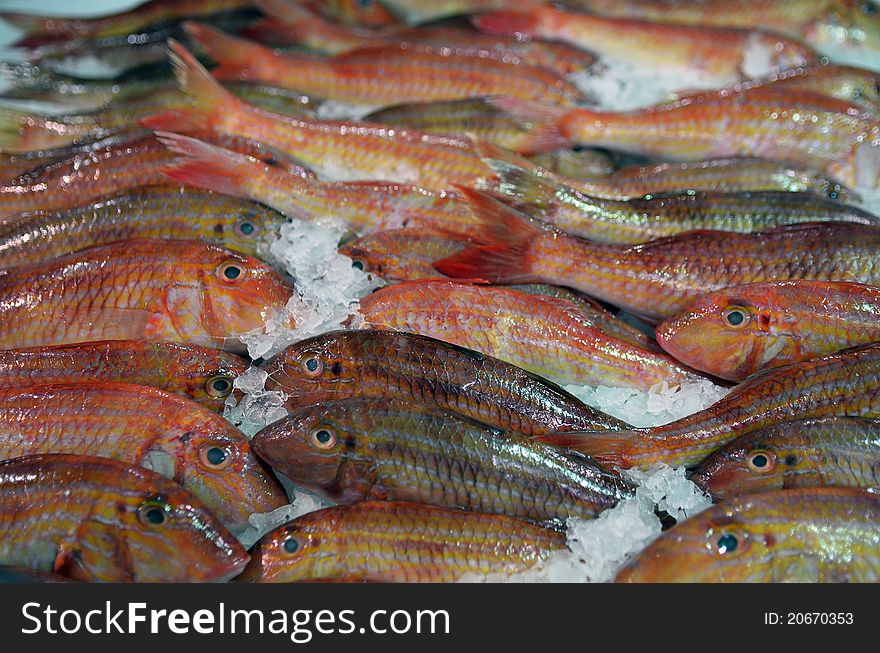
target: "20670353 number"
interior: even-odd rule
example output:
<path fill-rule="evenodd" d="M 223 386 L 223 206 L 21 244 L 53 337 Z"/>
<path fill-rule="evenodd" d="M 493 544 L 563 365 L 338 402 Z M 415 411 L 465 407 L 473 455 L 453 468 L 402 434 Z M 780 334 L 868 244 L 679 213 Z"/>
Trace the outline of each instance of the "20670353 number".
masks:
<path fill-rule="evenodd" d="M 782 613 L 768 612 L 764 614 L 764 620 L 765 624 L 770 625 L 782 624 L 787 625 L 850 625 L 854 623 L 854 617 L 853 613 L 847 612 L 794 612 Z"/>

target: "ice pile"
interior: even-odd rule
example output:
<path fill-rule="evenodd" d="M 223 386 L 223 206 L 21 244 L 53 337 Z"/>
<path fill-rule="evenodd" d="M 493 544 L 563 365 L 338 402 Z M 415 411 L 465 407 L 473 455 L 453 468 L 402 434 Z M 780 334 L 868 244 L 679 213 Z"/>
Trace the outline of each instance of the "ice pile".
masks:
<path fill-rule="evenodd" d="M 684 468 L 673 469 L 667 465 L 659 465 L 649 472 L 626 472 L 638 485 L 634 498 L 626 500 L 592 520 L 572 519 L 567 523 L 568 550 L 559 552 L 551 556 L 539 567 L 511 577 L 469 575 L 461 580 L 468 582 L 509 581 L 516 582 L 607 582 L 612 580 L 623 565 L 659 536 L 662 529 L 660 520 L 655 513 L 655 508 L 666 512 L 677 520 L 688 518 L 711 505 L 711 500 L 686 478 Z"/>
<path fill-rule="evenodd" d="M 648 392 L 636 389 L 599 386 L 565 386 L 567 390 L 589 405 L 637 427 L 644 427 L 662 425 L 702 410 L 713 404 L 726 395 L 729 390 L 706 380 L 671 387 L 666 383 L 656 386 Z"/>
<path fill-rule="evenodd" d="M 267 425 L 286 416 L 287 412 L 283 405 L 287 397 L 283 392 L 265 390 L 265 383 L 268 377 L 268 373 L 252 365 L 244 373 L 234 380 L 233 387 L 244 395 L 238 403 L 232 395 L 227 399 L 224 408 L 223 416 L 248 436 L 252 437 L 258 431 Z"/>

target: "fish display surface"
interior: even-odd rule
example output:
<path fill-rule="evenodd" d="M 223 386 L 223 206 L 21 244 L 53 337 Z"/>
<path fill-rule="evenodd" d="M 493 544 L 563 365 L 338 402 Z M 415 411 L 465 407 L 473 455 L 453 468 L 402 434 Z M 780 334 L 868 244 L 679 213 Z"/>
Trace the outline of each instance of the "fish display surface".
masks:
<path fill-rule="evenodd" d="M 880 9 L 874 0 L 147 0 L 115 12 L 19 1 L 0 10 L 0 582 L 864 582 L 880 580 Z"/>

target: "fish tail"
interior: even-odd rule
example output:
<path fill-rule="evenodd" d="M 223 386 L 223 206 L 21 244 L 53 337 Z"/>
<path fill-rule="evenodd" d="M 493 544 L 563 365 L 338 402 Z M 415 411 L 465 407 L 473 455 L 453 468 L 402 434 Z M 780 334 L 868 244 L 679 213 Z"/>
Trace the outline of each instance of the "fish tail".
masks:
<path fill-rule="evenodd" d="M 557 149 L 567 147 L 573 144 L 570 136 L 565 128 L 566 118 L 571 112 L 571 108 L 549 105 L 529 100 L 505 96 L 488 98 L 487 101 L 497 109 L 513 118 L 516 122 L 529 125 L 530 131 L 538 136 L 540 142 L 551 149 Z"/>
<path fill-rule="evenodd" d="M 475 240 L 485 244 L 468 249 L 434 263 L 435 269 L 448 276 L 499 283 L 518 283 L 532 280 L 533 275 L 529 253 L 534 243 L 543 233 L 540 224 L 498 200 L 480 192 L 465 188 L 458 188 L 458 192 L 467 200 L 473 211 L 475 219 Z"/>
<path fill-rule="evenodd" d="M 29 113 L 9 108 L 0 108 L 0 151 L 5 150 L 11 152 L 22 152 L 44 148 L 50 148 L 59 147 L 70 143 L 66 136 L 46 126 L 45 121 L 33 117 Z"/>
<path fill-rule="evenodd" d="M 643 433 L 637 430 L 620 430 L 622 431 L 572 432 L 561 432 L 535 438 L 543 443 L 554 446 L 571 449 L 591 457 L 602 465 L 613 466 L 625 469 L 635 466 L 635 445 Z"/>
<path fill-rule="evenodd" d="M 175 40 L 169 39 L 169 55 L 176 77 L 181 88 L 191 99 L 192 105 L 189 110 L 176 110 L 163 112 L 144 118 L 139 122 L 143 126 L 152 129 L 176 132 L 198 132 L 202 133 L 214 131 L 212 125 L 226 114 L 233 113 L 242 105 L 241 100 L 222 87 L 185 47 Z"/>
<path fill-rule="evenodd" d="M 250 75 L 254 63 L 266 58 L 268 51 L 264 46 L 245 39 L 232 36 L 210 26 L 188 20 L 182 24 L 186 32 L 219 65 L 211 72 L 216 79 L 247 79 Z"/>
<path fill-rule="evenodd" d="M 184 135 L 158 131 L 155 136 L 164 146 L 181 157 L 173 164 L 161 169 L 162 173 L 175 180 L 185 184 L 231 196 L 249 198 L 246 182 L 253 163 L 248 156 Z"/>
<path fill-rule="evenodd" d="M 555 184 L 541 176 L 541 170 L 533 163 L 493 144 L 480 142 L 475 144 L 475 149 L 485 163 L 496 173 L 498 180 L 492 184 L 491 189 L 494 194 L 499 194 L 516 202 L 539 207 L 548 206 L 555 194 Z"/>
<path fill-rule="evenodd" d="M 538 27 L 537 15 L 531 13 L 508 10 L 502 10 L 478 15 L 472 18 L 472 24 L 481 31 L 495 36 L 532 36 Z"/>

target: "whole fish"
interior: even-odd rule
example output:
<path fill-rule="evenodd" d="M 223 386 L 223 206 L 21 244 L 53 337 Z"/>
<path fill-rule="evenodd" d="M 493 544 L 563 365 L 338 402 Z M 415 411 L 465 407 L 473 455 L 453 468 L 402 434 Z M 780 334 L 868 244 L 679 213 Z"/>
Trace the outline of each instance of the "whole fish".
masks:
<path fill-rule="evenodd" d="M 670 357 L 617 336 L 617 330 L 606 328 L 605 323 L 616 318 L 595 319 L 585 313 L 581 306 L 567 300 L 529 294 L 506 288 L 430 279 L 385 287 L 361 300 L 360 312 L 369 328 L 394 330 L 420 334 L 471 349 L 507 362 L 561 384 L 626 387 L 645 390 L 662 383 L 674 385 L 697 380 L 699 376 Z"/>
<path fill-rule="evenodd" d="M 710 456 L 690 477 L 693 482 L 719 499 L 745 494 L 795 487 L 829 486 L 842 487 L 862 487 L 876 491 L 880 486 L 880 421 L 853 417 L 831 417 L 818 419 L 782 422 L 738 438 Z"/>
<path fill-rule="evenodd" d="M 827 222 L 846 222 L 879 225 L 880 218 L 858 208 L 841 204 L 834 200 L 821 198 L 813 194 L 778 191 L 738 192 L 692 191 L 647 196 L 623 200 L 592 197 L 573 187 L 524 172 L 508 171 L 496 168 L 502 181 L 496 194 L 512 199 L 524 210 L 570 234 L 599 242 L 617 244 L 636 244 L 697 229 L 709 229 L 742 233 L 758 231 L 789 224 Z M 522 204 L 518 198 L 527 198 Z"/>
<path fill-rule="evenodd" d="M 416 228 L 461 235 L 469 235 L 474 218 L 470 203 L 449 193 L 429 191 L 412 185 L 378 182 L 322 182 L 300 176 L 294 176 L 283 170 L 265 165 L 256 159 L 182 135 L 157 132 L 159 141 L 180 157 L 161 170 L 171 179 L 228 195 L 254 200 L 294 218 L 305 220 L 344 222 L 349 229 L 357 234 L 404 228 Z"/>
<path fill-rule="evenodd" d="M 801 37 L 821 45 L 823 32 L 831 30 L 838 41 L 862 42 L 866 40 L 875 40 L 880 32 L 876 9 L 869 0 L 779 0 L 771 3 L 758 0 L 684 0 L 569 0 L 569 4 L 581 9 L 607 16 L 692 25 L 702 25 L 722 27 L 761 28 L 772 30 L 794 38 Z"/>
<path fill-rule="evenodd" d="M 451 189 L 454 184 L 473 185 L 493 178 L 492 171 L 476 156 L 471 141 L 391 128 L 370 123 L 295 119 L 257 110 L 225 91 L 197 61 L 179 44 L 172 42 L 169 47 L 180 83 L 194 101 L 193 108 L 184 112 L 171 112 L 149 117 L 140 122 L 149 128 L 193 134 L 206 131 L 233 134 L 264 142 L 296 157 L 312 168 L 323 178 L 334 180 L 386 180 L 418 185 L 431 190 Z"/>
<path fill-rule="evenodd" d="M 403 26 L 375 30 L 349 26 L 328 20 L 303 6 L 295 5 L 282 0 L 259 0 L 260 9 L 273 18 L 258 22 L 244 32 L 249 37 L 266 42 L 268 32 L 269 41 L 281 44 L 293 44 L 326 54 L 338 54 L 362 48 L 397 46 L 406 44 L 437 49 L 451 49 L 460 54 L 543 67 L 564 75 L 583 70 L 596 60 L 593 56 L 581 49 L 565 44 L 539 40 L 518 41 L 514 38 L 492 36 L 470 29 L 453 26 L 428 26 L 415 29 Z"/>
<path fill-rule="evenodd" d="M 287 582 L 340 579 L 351 581 L 407 582 L 452 582 L 473 574 L 517 573 L 533 567 L 554 552 L 565 548 L 565 536 L 561 533 L 532 523 L 501 515 L 490 515 L 414 503 L 390 502 L 366 502 L 328 508 L 306 514 L 264 536 L 252 551 L 252 560 L 238 580 L 249 582 Z"/>
<path fill-rule="evenodd" d="M 458 415 L 408 401 L 369 398 L 327 402 L 299 410 L 259 431 L 253 439 L 253 449 L 263 460 L 298 485 L 327 495 L 336 502 L 347 503 L 366 500 L 410 501 L 490 513 L 497 513 L 536 521 L 565 520 L 571 517 L 591 518 L 633 495 L 633 486 L 579 454 L 543 445 L 522 435 L 502 431 Z"/>
<path fill-rule="evenodd" d="M 148 186 L 179 186 L 160 171 L 162 166 L 171 165 L 176 157 L 152 135 L 106 140 L 101 146 L 77 152 L 71 156 L 25 173 L 13 182 L 0 186 L 0 218 L 30 211 L 49 211 L 75 207 L 123 191 Z M 249 155 L 257 155 L 262 163 L 279 164 L 289 171 L 304 169 L 300 166 L 296 167 L 286 155 L 282 158 L 272 149 L 254 145 L 245 139 L 223 137 L 221 141 L 223 145 L 240 149 Z"/>
<path fill-rule="evenodd" d="M 196 497 L 173 482 L 152 471 L 111 460 L 91 456 L 44 454 L 4 461 L 0 467 L 0 563 L 45 572 L 53 571 L 77 580 L 91 582 L 215 582 L 229 579 L 239 574 L 250 558 L 242 546 Z"/>
<path fill-rule="evenodd" d="M 880 501 L 877 495 L 861 489 L 843 488 L 800 488 L 732 498 L 680 523 L 660 536 L 618 574 L 616 582 L 877 582 L 880 578 Z"/>
<path fill-rule="evenodd" d="M 274 211 L 256 203 L 201 191 L 154 187 L 139 189 L 102 199 L 92 204 L 59 211 L 39 211 L 14 215 L 0 226 L 0 268 L 40 263 L 85 248 L 117 241 L 139 238 L 201 240 L 251 256 L 268 252 L 268 247 L 285 218 Z"/>
<path fill-rule="evenodd" d="M 779 69 L 791 68 L 816 61 L 816 56 L 809 47 L 796 40 L 762 30 L 668 24 L 634 19 L 620 19 L 588 14 L 567 12 L 550 6 L 531 6 L 518 11 L 501 11 L 477 16 L 472 21 L 478 28 L 491 34 L 525 37 L 532 36 L 565 42 L 604 57 L 668 74 L 678 72 L 683 79 L 698 80 L 698 86 L 720 87 Z"/>
<path fill-rule="evenodd" d="M 386 108 L 370 114 L 364 118 L 372 122 L 401 126 L 435 134 L 458 135 L 465 134 L 516 152 L 527 155 L 549 152 L 565 146 L 567 142 L 554 127 L 519 120 L 497 108 L 484 98 L 477 98 L 442 102 L 412 103 Z"/>
<path fill-rule="evenodd" d="M 112 459 L 153 470 L 179 483 L 204 502 L 234 534 L 247 529 L 249 515 L 258 512 L 268 512 L 287 504 L 286 494 L 274 478 L 264 470 L 252 451 L 246 436 L 215 412 L 188 399 L 153 388 L 131 384 L 94 382 L 27 386 L 0 390 L 0 460 L 45 453 L 93 455 Z"/>
<path fill-rule="evenodd" d="M 433 268 L 434 261 L 451 256 L 472 246 L 474 242 L 466 237 L 422 229 L 402 228 L 382 231 L 366 235 L 342 245 L 338 251 L 351 259 L 354 267 L 370 272 L 389 282 L 407 281 L 436 278 L 441 275 Z"/>
<path fill-rule="evenodd" d="M 761 369 L 804 360 L 859 345 L 880 341 L 880 288 L 856 283 L 797 280 L 751 284 L 706 294 L 684 310 L 657 327 L 656 338 L 666 351 L 687 365 L 725 379 L 740 381 Z"/>
<path fill-rule="evenodd" d="M 662 426 L 609 433 L 575 434 L 546 439 L 556 445 L 566 444 L 605 463 L 626 467 L 646 468 L 658 461 L 674 466 L 695 466 L 705 460 L 709 454 L 737 438 L 787 420 L 832 416 L 880 418 L 880 345 L 869 345 L 764 371 L 750 377 L 713 405 L 699 412 Z"/>
<path fill-rule="evenodd" d="M 236 352 L 246 351 L 238 336 L 262 326 L 271 315 L 280 313 L 293 293 L 278 273 L 260 261 L 211 245 L 194 241 L 140 239 L 95 246 L 39 265 L 13 268 L 0 276 L 0 348 L 10 348 L 92 341 L 130 339 L 162 340 L 217 347 Z"/>
<path fill-rule="evenodd" d="M 880 158 L 880 117 L 861 111 L 852 103 L 807 92 L 781 91 L 771 93 L 764 89 L 689 97 L 670 103 L 627 112 L 606 112 L 580 108 L 565 111 L 562 107 L 538 106 L 522 100 L 498 97 L 493 102 L 520 120 L 555 124 L 562 135 L 568 137 L 573 145 L 605 147 L 668 160 L 689 161 L 722 157 L 756 157 L 788 161 L 818 169 L 849 186 L 878 186 L 875 162 Z"/>
<path fill-rule="evenodd" d="M 498 174 L 500 182 L 491 187 L 521 202 L 537 202 L 546 196 L 542 183 L 566 186 L 591 197 L 615 200 L 623 200 L 684 191 L 740 192 L 757 191 L 807 192 L 836 201 L 854 203 L 861 201 L 859 195 L 827 176 L 800 164 L 752 158 L 726 158 L 701 161 L 628 166 L 600 176 L 573 175 L 569 172 L 554 171 L 542 161 L 532 161 L 507 152 L 489 143 L 481 142 L 476 145 L 485 162 Z"/>
<path fill-rule="evenodd" d="M 589 407 L 554 384 L 497 359 L 427 337 L 404 333 L 364 330 L 341 330 L 327 333 L 298 342 L 260 366 L 268 373 L 266 389 L 282 391 L 290 396 L 286 404 L 290 410 L 325 401 L 351 398 L 386 397 L 421 402 L 469 417 L 494 427 L 531 436 L 565 430 L 600 430 L 621 428 L 622 422 Z"/>
<path fill-rule="evenodd" d="M 128 11 L 94 18 L 64 18 L 12 12 L 0 12 L 0 17 L 26 33 L 16 44 L 19 48 L 48 41 L 69 40 L 86 37 L 125 35 L 152 24 L 192 16 L 202 16 L 250 7 L 253 0 L 150 0 Z"/>
<path fill-rule="evenodd" d="M 437 270 L 448 276 L 506 284 L 519 283 L 542 283 L 565 286 L 618 306 L 654 323 L 676 314 L 708 292 L 745 284 L 772 280 L 809 279 L 880 284 L 880 268 L 877 264 L 877 246 L 880 241 L 880 227 L 850 223 L 830 223 L 788 225 L 761 232 L 744 234 L 705 230 L 693 231 L 632 246 L 599 243 L 573 237 L 545 223 L 529 219 L 507 205 L 479 193 L 463 189 L 482 218 L 487 231 L 477 238 L 494 244 L 472 248 L 435 263 Z"/>
<path fill-rule="evenodd" d="M 36 384 L 114 382 L 121 382 L 155 387 L 170 393 L 186 396 L 215 411 L 223 410 L 225 399 L 233 392 L 233 381 L 247 369 L 248 362 L 233 354 L 218 350 L 176 343 L 121 340 L 88 342 L 77 344 L 0 350 L 0 388 L 7 389 Z"/>
<path fill-rule="evenodd" d="M 275 51 L 255 42 L 226 34 L 208 26 L 196 23 L 186 23 L 188 34 L 220 65 L 211 72 L 217 79 L 254 80 L 299 91 L 326 99 L 368 106 L 392 105 L 404 102 L 442 101 L 502 94 L 507 96 L 569 106 L 585 98 L 575 85 L 553 71 L 540 67 L 475 56 L 460 55 L 453 51 L 396 45 L 361 49 L 329 57 Z"/>

